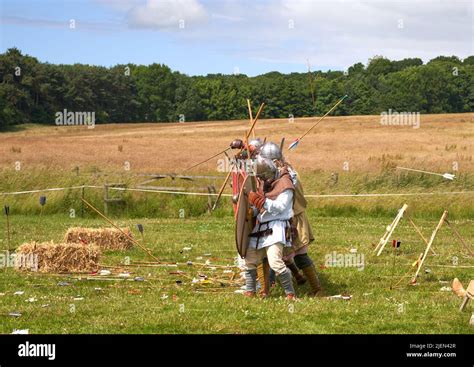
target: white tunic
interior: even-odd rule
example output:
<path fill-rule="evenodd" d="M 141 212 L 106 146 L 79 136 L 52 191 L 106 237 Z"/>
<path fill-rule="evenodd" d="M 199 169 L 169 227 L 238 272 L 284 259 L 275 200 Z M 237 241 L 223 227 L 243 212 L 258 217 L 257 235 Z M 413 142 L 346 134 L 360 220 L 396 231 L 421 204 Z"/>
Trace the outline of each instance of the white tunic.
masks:
<path fill-rule="evenodd" d="M 258 243 L 258 248 L 268 247 L 276 243 L 282 243 L 286 246 L 291 246 L 291 242 L 286 240 L 286 232 L 285 230 L 288 224 L 288 220 L 293 217 L 293 190 L 287 189 L 281 193 L 275 200 L 266 199 L 263 207 L 264 211 L 257 216 L 257 221 L 260 225 L 257 223 L 252 232 L 253 233 L 264 231 L 270 227 L 273 231 L 271 235 L 265 236 L 260 236 Z M 257 237 L 251 237 L 249 247 L 254 249 L 257 248 Z"/>

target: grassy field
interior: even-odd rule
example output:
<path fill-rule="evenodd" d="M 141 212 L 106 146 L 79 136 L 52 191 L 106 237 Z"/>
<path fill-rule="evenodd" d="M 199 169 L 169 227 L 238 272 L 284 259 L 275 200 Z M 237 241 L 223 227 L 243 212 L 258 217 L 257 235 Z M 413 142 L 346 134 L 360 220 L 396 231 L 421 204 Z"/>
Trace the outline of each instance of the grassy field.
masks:
<path fill-rule="evenodd" d="M 180 172 L 190 165 L 226 148 L 233 139 L 242 137 L 249 126 L 248 120 L 234 121 L 216 121 L 199 123 L 135 124 L 97 125 L 93 130 L 82 126 L 44 126 L 33 128 L 27 127 L 15 132 L 0 133 L 0 167 L 14 167 L 19 160 L 24 171 L 41 166 L 50 170 L 59 168 L 72 169 L 79 167 L 81 171 L 99 171 L 107 168 L 117 172 L 124 172 L 126 161 L 131 172 Z M 394 165 L 412 166 L 451 171 L 453 162 L 458 162 L 459 172 L 472 172 L 474 168 L 473 156 L 474 146 L 474 113 L 457 114 L 421 115 L 419 129 L 408 126 L 381 126 L 380 116 L 363 116 L 329 117 L 304 139 L 297 149 L 291 152 L 285 151 L 287 157 L 300 171 L 342 171 L 344 163 L 348 161 L 348 169 L 353 172 L 378 172 Z M 317 118 L 296 118 L 293 123 L 286 119 L 259 120 L 256 126 L 256 136 L 279 142 L 285 136 L 288 144 L 311 126 Z M 211 172 L 215 174 L 217 169 L 216 159 L 191 172 Z"/>
<path fill-rule="evenodd" d="M 297 288 L 299 301 L 287 303 L 279 286 L 275 287 L 269 300 L 247 299 L 236 293 L 241 284 L 230 280 L 232 270 L 238 280 L 239 271 L 233 268 L 235 253 L 232 210 L 228 198 L 224 198 L 221 207 L 211 215 L 206 213 L 206 198 L 138 193 L 126 193 L 126 207 L 111 209 L 111 215 L 118 224 L 132 228 L 136 237 L 141 238 L 134 228 L 138 222 L 145 226 L 145 243 L 161 261 L 178 262 L 177 266 L 135 266 L 137 262 L 151 261 L 139 248 L 126 252 L 109 252 L 102 255 L 101 266 L 112 271 L 112 278 L 129 271 L 130 278 L 143 277 L 144 281 L 102 280 L 97 275 L 20 273 L 9 267 L 0 270 L 0 333 L 10 333 L 15 329 L 29 329 L 30 333 L 473 333 L 473 328 L 468 326 L 472 305 L 463 314 L 457 311 L 462 300 L 447 290 L 455 276 L 465 283 L 474 277 L 474 262 L 447 226 L 443 226 L 434 243 L 435 255 L 429 255 L 417 285 L 407 285 L 415 270 L 411 265 L 425 248 L 421 239 L 404 218 L 393 237 L 402 241 L 400 253 L 394 258 L 390 244 L 380 257 L 374 257 L 373 249 L 403 203 L 409 203 L 410 214 L 428 239 L 444 209 L 449 209 L 449 218 L 469 244 L 474 236 L 474 202 L 471 195 L 398 196 L 363 198 L 311 198 L 308 213 L 317 238 L 309 251 L 317 264 L 327 295 L 352 294 L 352 300 L 307 297 L 307 287 Z M 473 191 L 474 114 L 422 116 L 420 128 L 381 126 L 379 116 L 333 117 L 322 124 L 288 157 L 301 173 L 307 194 L 412 193 Z M 248 121 L 174 124 L 133 124 L 98 126 L 94 129 L 25 126 L 15 131 L 0 134 L 0 192 L 80 185 L 102 185 L 106 182 L 123 182 L 132 188 L 145 179 L 140 173 L 181 172 L 184 168 L 224 148 L 248 128 Z M 0 204 L 11 206 L 12 248 L 30 241 L 60 241 L 70 226 L 102 227 L 108 225 L 88 210 L 82 218 L 79 190 L 15 196 L 1 195 Z M 257 134 L 278 141 L 285 135 L 289 141 L 310 126 L 314 119 L 298 119 L 293 123 L 283 120 L 262 120 L 257 126 Z M 455 182 L 434 176 L 396 171 L 397 165 L 457 173 Z M 329 265 L 326 261 L 330 254 L 363 256 L 363 267 Z M 192 173 L 224 176 L 217 169 L 216 158 Z M 102 209 L 102 191 L 89 189 L 85 197 Z M 4 215 L 0 219 L 0 249 L 7 249 Z M 220 185 L 221 178 L 210 182 L 179 183 L 191 190 L 197 185 Z M 47 204 L 40 216 L 39 194 L 47 194 Z M 200 275 L 208 276 L 208 281 L 193 283 Z M 75 218 L 70 217 L 70 209 L 75 209 Z M 171 179 L 162 185 L 176 185 Z M 20 317 L 11 316 L 12 311 L 20 313 Z M 401 278 L 400 286 L 390 289 Z M 127 161 L 131 170 L 123 169 Z M 210 265 L 196 265 L 208 261 Z M 132 266 L 124 265 L 130 259 Z"/>
<path fill-rule="evenodd" d="M 119 224 L 133 227 L 138 221 L 145 226 L 145 243 L 161 261 L 179 262 L 178 267 L 140 267 L 120 265 L 129 257 L 131 263 L 150 260 L 139 248 L 123 253 L 107 253 L 101 261 L 103 265 L 116 266 L 110 269 L 115 276 L 122 272 L 131 272 L 131 278 L 142 276 L 146 281 L 102 281 L 91 275 L 58 275 L 22 274 L 8 267 L 0 276 L 0 333 L 10 333 L 15 329 L 29 329 L 31 333 L 392 333 L 473 333 L 468 324 L 469 312 L 457 312 L 460 301 L 451 291 L 443 291 L 456 276 L 465 282 L 472 277 L 474 260 L 467 257 L 461 245 L 453 236 L 448 227 L 443 227 L 433 246 L 438 255 L 428 257 L 426 266 L 431 272 L 422 272 L 417 286 L 408 285 L 409 278 L 404 278 L 399 287 L 390 289 L 402 276 L 415 273 L 411 265 L 425 246 L 409 224 L 402 222 L 394 237 L 402 241 L 400 254 L 394 259 L 391 246 L 379 257 L 374 256 L 373 249 L 391 218 L 356 218 L 312 217 L 317 239 L 310 252 L 317 264 L 327 295 L 352 294 L 352 300 L 313 298 L 306 296 L 307 287 L 297 288 L 300 300 L 289 304 L 282 296 L 281 288 L 277 285 L 269 299 L 247 299 L 234 292 L 239 286 L 225 284 L 231 275 L 222 268 L 211 269 L 214 264 L 230 265 L 234 263 L 233 227 L 231 217 L 224 218 L 119 220 Z M 70 225 L 102 226 L 102 222 L 96 219 L 73 219 L 63 216 L 19 216 L 13 222 L 15 245 L 27 240 L 60 240 Z M 332 254 L 350 254 L 351 249 L 357 249 L 357 254 L 363 255 L 363 266 L 328 266 L 326 256 Z M 472 238 L 474 231 L 473 220 L 462 220 L 454 223 L 464 237 Z M 437 222 L 432 220 L 417 220 L 427 237 Z M 209 283 L 191 283 L 200 273 L 212 279 Z M 211 266 L 186 265 L 187 261 L 201 263 L 210 260 Z M 8 316 L 12 311 L 22 313 L 20 318 Z M 183 275 L 169 274 L 178 270 L 184 271 Z M 24 291 L 23 295 L 14 295 L 18 291 Z M 69 285 L 59 286 L 65 280 Z"/>

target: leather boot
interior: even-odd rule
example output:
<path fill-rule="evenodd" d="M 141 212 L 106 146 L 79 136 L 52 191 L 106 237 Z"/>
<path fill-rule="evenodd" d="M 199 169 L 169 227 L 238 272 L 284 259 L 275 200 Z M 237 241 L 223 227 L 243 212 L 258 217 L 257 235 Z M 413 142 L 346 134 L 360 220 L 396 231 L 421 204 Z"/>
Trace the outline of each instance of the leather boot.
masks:
<path fill-rule="evenodd" d="M 300 285 L 301 285 L 305 284 L 307 280 L 305 276 L 301 274 L 298 268 L 294 262 L 290 263 L 285 265 L 290 269 L 292 274 L 295 279 L 297 284 Z"/>
<path fill-rule="evenodd" d="M 313 265 L 303 268 L 302 270 L 310 285 L 312 295 L 317 295 L 321 293 L 322 289 L 320 281 L 315 269 L 314 265 Z"/>
<path fill-rule="evenodd" d="M 264 261 L 262 264 L 258 265 L 257 270 L 257 277 L 260 284 L 260 296 L 265 297 L 269 296 L 270 288 L 270 269 L 269 265 L 267 261 Z"/>

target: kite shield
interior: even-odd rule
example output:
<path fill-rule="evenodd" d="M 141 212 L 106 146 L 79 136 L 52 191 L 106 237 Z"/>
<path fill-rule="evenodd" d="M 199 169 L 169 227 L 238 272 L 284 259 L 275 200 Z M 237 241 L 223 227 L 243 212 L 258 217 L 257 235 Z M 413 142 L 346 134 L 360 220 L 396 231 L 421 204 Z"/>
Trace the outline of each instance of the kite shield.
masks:
<path fill-rule="evenodd" d="M 255 224 L 255 219 L 252 214 L 253 212 L 248 201 L 248 195 L 250 191 L 255 190 L 256 186 L 256 178 L 252 175 L 248 175 L 243 182 L 239 196 L 237 205 L 235 231 L 235 236 L 237 251 L 242 258 L 245 258 L 250 240 L 249 234 L 251 233 Z"/>

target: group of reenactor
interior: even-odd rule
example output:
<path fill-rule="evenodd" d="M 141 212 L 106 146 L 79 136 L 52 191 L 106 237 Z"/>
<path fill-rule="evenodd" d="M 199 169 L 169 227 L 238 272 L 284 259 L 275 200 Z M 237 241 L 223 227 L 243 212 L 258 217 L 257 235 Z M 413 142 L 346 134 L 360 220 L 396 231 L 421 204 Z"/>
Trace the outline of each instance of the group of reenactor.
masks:
<path fill-rule="evenodd" d="M 297 172 L 284 158 L 281 147 L 272 142 L 263 142 L 259 139 L 254 139 L 245 144 L 238 139 L 231 142 L 231 148 L 240 150 L 240 158 L 245 159 L 250 158 L 253 163 L 247 175 L 256 175 L 256 189 L 246 194 L 255 222 L 245 257 L 245 296 L 252 297 L 257 296 L 257 284 L 260 284 L 259 296 L 267 297 L 274 282 L 271 280 L 277 277 L 289 300 L 296 298 L 294 283 L 301 285 L 309 282 L 312 295 L 318 295 L 322 293 L 321 284 L 314 264 L 308 253 L 308 245 L 315 240 L 306 212 L 307 202 L 304 196 L 303 188 Z"/>

